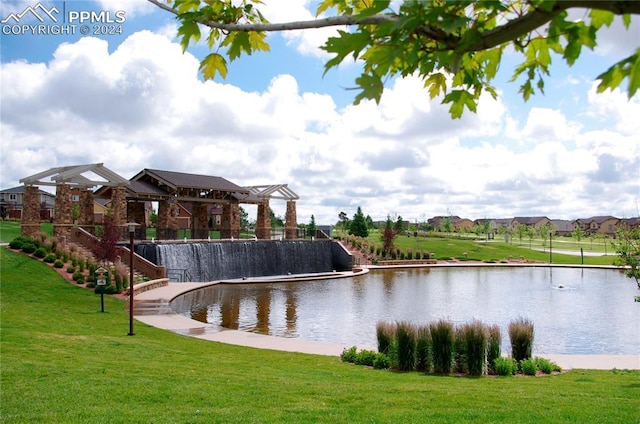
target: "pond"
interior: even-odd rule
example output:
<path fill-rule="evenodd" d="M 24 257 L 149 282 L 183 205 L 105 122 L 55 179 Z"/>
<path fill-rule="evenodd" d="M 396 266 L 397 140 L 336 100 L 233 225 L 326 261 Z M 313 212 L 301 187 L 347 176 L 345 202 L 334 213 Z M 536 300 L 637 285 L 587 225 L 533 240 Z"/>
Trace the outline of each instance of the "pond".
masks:
<path fill-rule="evenodd" d="M 186 316 L 223 327 L 277 336 L 372 347 L 376 346 L 375 326 L 378 321 L 407 321 L 423 325 L 441 319 L 448 319 L 457 324 L 477 319 L 486 324 L 498 324 L 503 330 L 503 352 L 510 352 L 507 329 L 509 322 L 521 317 L 532 320 L 535 327 L 534 354 L 617 354 L 634 355 L 640 353 L 640 304 L 633 299 L 637 292 L 635 282 L 616 270 L 561 268 L 527 268 L 474 267 L 470 268 L 424 268 L 397 270 L 372 270 L 369 274 L 352 278 L 304 282 L 242 284 L 221 284 L 190 293 L 172 302 L 173 310 Z"/>

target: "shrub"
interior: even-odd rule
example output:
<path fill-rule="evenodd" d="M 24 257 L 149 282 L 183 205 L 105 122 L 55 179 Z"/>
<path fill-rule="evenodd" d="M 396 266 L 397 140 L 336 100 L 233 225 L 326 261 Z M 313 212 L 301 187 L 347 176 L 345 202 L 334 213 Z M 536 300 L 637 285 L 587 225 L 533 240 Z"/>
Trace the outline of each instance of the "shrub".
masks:
<path fill-rule="evenodd" d="M 479 321 L 475 320 L 474 321 L 463 325 L 461 331 L 466 354 L 466 367 L 470 375 L 475 376 L 479 376 L 486 373 L 487 347 L 487 338 L 488 340 L 487 330 L 484 324 Z"/>
<path fill-rule="evenodd" d="M 553 372 L 557 372 L 561 371 L 561 367 L 556 364 L 548 359 L 539 357 L 535 357 L 534 360 L 538 369 L 545 374 L 550 374 Z"/>
<path fill-rule="evenodd" d="M 415 326 L 408 322 L 404 321 L 398 323 L 396 326 L 397 367 L 398 371 L 411 371 L 414 369 L 415 359 L 415 347 L 416 331 Z"/>
<path fill-rule="evenodd" d="M 389 348 L 392 343 L 395 336 L 395 325 L 391 323 L 379 321 L 376 325 L 376 332 L 378 348 L 378 352 L 385 354 L 389 354 Z"/>
<path fill-rule="evenodd" d="M 454 327 L 453 339 L 453 371 L 459 373 L 468 373 L 467 360 L 467 355 L 462 326 L 458 327 Z"/>
<path fill-rule="evenodd" d="M 78 271 L 77 271 L 73 273 L 72 278 L 75 281 L 79 284 L 83 284 L 84 282 L 84 274 Z"/>
<path fill-rule="evenodd" d="M 360 365 L 373 366 L 377 354 L 378 353 L 370 350 L 361 350 L 356 356 L 355 360 L 355 364 Z"/>
<path fill-rule="evenodd" d="M 71 274 L 73 274 L 76 270 L 76 268 L 72 265 L 71 265 L 67 268 L 67 272 Z"/>
<path fill-rule="evenodd" d="M 431 355 L 432 357 L 431 346 L 431 338 L 428 326 L 418 326 L 416 330 L 416 363 L 415 367 L 417 371 L 425 372 L 425 373 L 430 371 L 432 366 Z"/>
<path fill-rule="evenodd" d="M 15 238 L 9 243 L 10 248 L 17 250 L 23 249 L 22 248 L 23 244 L 32 241 L 28 238 L 22 237 L 23 236 L 19 236 Z"/>
<path fill-rule="evenodd" d="M 534 338 L 534 325 L 530 320 L 523 318 L 519 318 L 509 324 L 508 330 L 511 343 L 512 357 L 519 362 L 525 359 L 531 358 Z"/>
<path fill-rule="evenodd" d="M 432 345 L 432 352 L 433 368 L 434 372 L 439 373 L 446 374 L 450 373 L 453 363 L 453 346 L 454 326 L 450 321 L 440 320 L 435 323 L 430 323 L 430 330 Z"/>
<path fill-rule="evenodd" d="M 373 368 L 376 369 L 388 369 L 390 366 L 390 361 L 389 357 L 385 354 L 381 353 L 378 352 L 375 357 L 373 364 Z"/>
<path fill-rule="evenodd" d="M 348 349 L 344 349 L 340 356 L 340 359 L 344 362 L 355 363 L 357 356 L 357 350 L 356 346 L 352 346 L 352 347 Z"/>
<path fill-rule="evenodd" d="M 64 262 L 60 261 L 62 260 L 59 260 L 59 259 L 54 262 L 54 267 L 57 268 L 63 268 L 64 264 Z"/>
<path fill-rule="evenodd" d="M 99 294 L 100 294 L 102 290 L 104 290 L 104 294 L 114 294 L 118 293 L 117 288 L 113 285 L 107 285 L 105 286 L 96 286 L 94 289 L 94 293 Z"/>
<path fill-rule="evenodd" d="M 514 375 L 517 371 L 518 367 L 516 361 L 512 358 L 503 357 L 499 357 L 494 360 L 493 366 L 496 374 L 500 376 L 507 376 Z"/>
<path fill-rule="evenodd" d="M 531 376 L 535 376 L 537 373 L 537 367 L 536 363 L 532 358 L 528 358 L 521 361 L 520 362 L 520 367 L 522 371 L 523 374 Z"/>
<path fill-rule="evenodd" d="M 40 247 L 35 250 L 34 255 L 35 257 L 43 259 L 47 254 L 47 252 L 45 248 L 44 247 Z"/>
<path fill-rule="evenodd" d="M 21 247 L 21 250 L 26 253 L 30 254 L 35 252 L 37 248 L 37 246 L 32 242 L 24 242 Z"/>
<path fill-rule="evenodd" d="M 52 253 L 48 254 L 43 258 L 44 263 L 45 262 L 48 263 L 54 263 L 56 259 L 56 258 L 55 254 L 50 254 Z"/>
<path fill-rule="evenodd" d="M 411 260 L 413 259 L 413 253 L 412 249 L 408 248 L 406 254 L 406 259 Z"/>
<path fill-rule="evenodd" d="M 487 328 L 488 334 L 487 361 L 488 367 L 488 372 L 495 374 L 495 370 L 494 366 L 495 360 L 501 356 L 501 345 L 502 339 L 501 330 L 498 325 L 492 325 Z"/>

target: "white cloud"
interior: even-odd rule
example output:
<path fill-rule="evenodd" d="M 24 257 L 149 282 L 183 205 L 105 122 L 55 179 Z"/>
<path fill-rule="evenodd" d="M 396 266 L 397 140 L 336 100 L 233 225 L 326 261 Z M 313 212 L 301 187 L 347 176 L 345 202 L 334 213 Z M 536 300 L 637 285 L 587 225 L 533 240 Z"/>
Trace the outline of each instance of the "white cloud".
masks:
<path fill-rule="evenodd" d="M 298 203 L 298 221 L 307 222 L 313 213 L 318 223 L 334 223 L 340 210 L 352 215 L 358 205 L 376 220 L 395 213 L 412 220 L 451 212 L 471 218 L 540 214 L 561 219 L 603 213 L 603 197 L 612 205 L 607 213 L 632 215 L 638 195 L 638 180 L 631 169 L 638 164 L 638 98 L 629 101 L 619 91 L 604 94 L 582 93 L 589 101 L 574 111 L 541 104 L 534 107 L 518 103 L 523 120 L 513 119 L 512 106 L 486 96 L 481 99 L 477 114 L 466 113 L 461 120 L 451 120 L 440 99 L 430 100 L 418 77 L 399 79 L 389 86 L 379 105 L 369 101 L 339 110 L 330 95 L 303 91 L 292 75 L 275 75 L 264 91 L 246 91 L 234 85 L 197 79 L 198 60 L 162 35 L 144 31 L 133 34 L 111 52 L 106 41 L 88 38 L 60 46 L 47 63 L 14 62 L 1 64 L 1 139 L 0 178 L 3 188 L 17 185 L 19 179 L 54 166 L 99 162 L 128 178 L 146 167 L 221 176 L 241 185 L 285 183 L 302 197 Z M 284 202 L 273 201 L 275 213 L 284 215 Z"/>

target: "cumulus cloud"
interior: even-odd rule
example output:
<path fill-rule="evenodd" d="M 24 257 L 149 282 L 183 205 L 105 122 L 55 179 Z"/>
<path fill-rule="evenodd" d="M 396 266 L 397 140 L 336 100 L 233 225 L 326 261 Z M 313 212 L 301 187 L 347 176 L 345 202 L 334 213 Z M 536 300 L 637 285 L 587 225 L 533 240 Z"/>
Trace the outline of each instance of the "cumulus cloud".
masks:
<path fill-rule="evenodd" d="M 451 213 L 472 218 L 541 214 L 562 219 L 601 213 L 604 195 L 612 207 L 607 213 L 631 216 L 637 198 L 640 149 L 637 142 L 639 108 L 638 99 L 627 100 L 619 91 L 597 95 L 592 87 L 578 110 L 560 109 L 551 104 L 532 106 L 519 105 L 523 119 L 516 118 L 504 100 L 482 97 L 477 114 L 466 113 L 461 120 L 451 120 L 440 98 L 431 100 L 416 76 L 395 80 L 386 91 L 380 105 L 370 102 L 339 108 L 329 94 L 302 90 L 294 73 L 273 75 L 267 88 L 253 91 L 217 81 L 203 82 L 198 76 L 198 60 L 162 34 L 145 31 L 134 33 L 118 46 L 109 46 L 105 40 L 86 38 L 59 46 L 49 60 L 37 63 L 18 61 L 1 64 L 1 139 L 0 178 L 4 189 L 18 184 L 19 179 L 55 166 L 100 162 L 129 179 L 144 167 L 222 176 L 240 185 L 285 183 L 299 195 L 298 220 L 306 223 L 313 213 L 318 223 L 334 223 L 340 210 L 351 216 L 358 205 L 376 220 L 397 214 L 411 220 Z M 276 214 L 284 215 L 284 203 L 275 201 L 271 204 Z M 578 117 L 588 115 L 588 126 Z"/>

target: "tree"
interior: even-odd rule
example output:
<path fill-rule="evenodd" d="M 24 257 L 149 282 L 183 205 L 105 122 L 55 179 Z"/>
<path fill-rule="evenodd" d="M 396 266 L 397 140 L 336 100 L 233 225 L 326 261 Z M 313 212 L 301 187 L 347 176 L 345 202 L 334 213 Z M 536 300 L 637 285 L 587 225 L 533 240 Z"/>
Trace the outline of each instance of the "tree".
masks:
<path fill-rule="evenodd" d="M 616 238 L 612 243 L 617 255 L 616 262 L 617 265 L 625 267 L 625 275 L 634 279 L 640 291 L 640 228 L 630 229 L 625 225 L 616 232 Z M 640 296 L 636 296 L 636 301 L 640 301 Z"/>
<path fill-rule="evenodd" d="M 524 224 L 520 223 L 516 226 L 515 231 L 518 236 L 521 245 L 523 237 L 527 234 L 527 226 Z"/>
<path fill-rule="evenodd" d="M 107 214 L 103 219 L 103 224 L 101 234 L 99 234 L 99 240 L 95 248 L 94 253 L 98 259 L 105 261 L 113 262 L 117 255 L 117 244 L 120 238 L 120 232 L 118 226 L 115 225 L 115 219 L 113 215 Z"/>
<path fill-rule="evenodd" d="M 310 219 L 310 223 L 308 224 L 306 228 L 308 233 L 312 236 L 314 236 L 316 235 L 317 227 L 314 215 L 312 214 Z"/>
<path fill-rule="evenodd" d="M 582 229 L 579 225 L 575 227 L 571 234 L 572 237 L 575 238 L 578 243 L 579 247 L 580 245 L 580 243 L 585 234 L 583 229 Z"/>
<path fill-rule="evenodd" d="M 261 0 L 211 0 L 204 2 L 193 0 L 175 0 L 172 7 L 159 0 L 147 0 L 155 5 L 176 15 L 179 24 L 178 33 L 184 51 L 202 37 L 200 25 L 208 27 L 207 43 L 212 52 L 201 61 L 200 68 L 205 79 L 227 76 L 227 60 L 220 51 L 226 48 L 226 56 L 231 62 L 244 54 L 270 50 L 265 36 L 267 32 L 330 27 L 351 27 L 350 31 L 338 29 L 337 36 L 329 38 L 321 48 L 333 56 L 325 65 L 325 74 L 349 57 L 362 62 L 363 72 L 354 82 L 360 91 L 355 98 L 355 105 L 364 99 L 380 101 L 385 81 L 397 76 L 420 75 L 432 98 L 441 94 L 453 118 L 460 118 L 465 108 L 475 113 L 480 96 L 485 92 L 496 98 L 497 93 L 491 82 L 496 76 L 504 50 L 511 49 L 521 56 L 521 63 L 516 66 L 511 81 L 521 80 L 519 90 L 525 101 L 537 91 L 543 93 L 554 52 L 571 67 L 580 56 L 583 47 L 593 49 L 597 44 L 597 31 L 612 24 L 616 15 L 620 15 L 626 28 L 630 25 L 632 15 L 640 14 L 640 1 L 545 0 L 475 1 L 471 0 L 449 1 L 403 1 L 395 11 L 390 8 L 390 0 L 322 0 L 317 7 L 316 17 L 328 11 L 335 15 L 326 18 L 307 21 L 269 24 L 256 6 Z M 597 76 L 599 92 L 618 87 L 626 80 L 628 97 L 632 97 L 640 86 L 640 47 L 634 54 L 614 64 Z M 584 18 L 576 21 L 569 18 L 570 9 L 582 9 Z"/>
<path fill-rule="evenodd" d="M 240 205 L 239 210 L 240 222 L 241 230 L 245 232 L 248 231 L 249 223 L 248 212 L 241 206 Z"/>
<path fill-rule="evenodd" d="M 341 211 L 338 216 L 339 216 L 340 223 L 342 224 L 342 228 L 343 232 L 346 232 L 349 221 L 347 214 L 345 212 Z"/>
<path fill-rule="evenodd" d="M 366 223 L 365 218 L 360 206 L 358 206 L 356 213 L 353 218 L 350 224 L 349 233 L 350 234 L 360 237 L 368 237 L 369 231 L 368 233 L 368 228 Z"/>
<path fill-rule="evenodd" d="M 394 225 L 393 228 L 396 233 L 397 234 L 401 234 L 404 230 L 404 225 L 403 218 L 399 215 L 396 220 Z"/>
<path fill-rule="evenodd" d="M 277 217 L 271 208 L 269 209 L 271 226 L 273 228 L 280 228 L 284 227 L 284 222 L 282 218 L 283 217 L 278 216 Z"/>
<path fill-rule="evenodd" d="M 386 252 L 390 252 L 394 245 L 394 241 L 398 233 L 394 228 L 394 224 L 392 220 L 388 214 L 382 235 L 383 249 Z"/>

